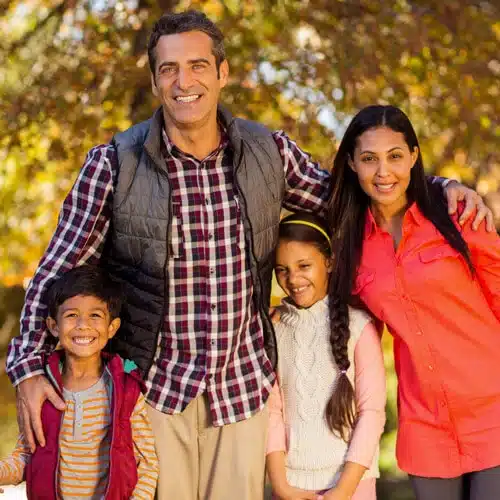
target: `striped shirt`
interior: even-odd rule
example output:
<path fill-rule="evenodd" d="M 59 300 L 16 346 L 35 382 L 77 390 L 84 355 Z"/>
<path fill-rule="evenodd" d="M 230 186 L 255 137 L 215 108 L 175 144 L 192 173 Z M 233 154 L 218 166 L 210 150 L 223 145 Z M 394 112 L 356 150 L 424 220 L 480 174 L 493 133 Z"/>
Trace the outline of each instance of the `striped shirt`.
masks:
<path fill-rule="evenodd" d="M 164 156 L 174 203 L 171 246 L 173 251 L 168 266 L 169 302 L 152 367 L 146 377 L 147 401 L 155 408 L 169 414 L 181 412 L 191 400 L 204 392 L 208 394 L 213 425 L 229 424 L 249 417 L 263 408 L 274 381 L 274 373 L 265 353 L 262 323 L 254 300 L 247 246 L 233 178 L 233 148 L 226 138 L 218 149 L 202 161 L 181 152 L 164 133 Z M 116 149 L 108 144 L 91 150 L 76 182 L 64 203 L 57 229 L 27 291 L 21 322 L 21 335 L 11 341 L 8 358 L 8 372 L 14 384 L 43 371 L 40 354 L 52 352 L 55 344 L 45 328 L 46 307 L 42 300 L 44 290 L 57 278 L 73 267 L 87 263 L 98 263 L 109 230 L 112 214 L 113 192 L 117 179 L 118 166 Z M 302 210 L 318 213 L 324 210 L 329 191 L 329 173 L 320 169 L 315 162 L 282 132 L 275 132 L 273 136 L 281 156 L 285 178 L 284 206 L 291 211 Z"/>
<path fill-rule="evenodd" d="M 67 407 L 64 415 L 59 437 L 59 463 L 58 480 L 59 496 L 65 500 L 76 500 L 81 499 L 100 500 L 105 494 L 108 481 L 110 448 L 111 414 L 111 398 L 112 386 L 110 374 L 105 370 L 100 380 L 93 386 L 83 391 L 73 392 L 63 389 L 63 394 Z M 152 431 L 146 413 L 144 396 L 140 395 L 131 417 L 131 423 L 135 457 L 138 465 L 138 481 L 133 494 L 132 499 L 153 499 L 155 493 L 158 470 L 158 466 Z M 0 463 L 0 483 L 11 483 L 16 484 L 22 481 L 24 468 L 30 457 L 29 450 L 21 435 L 12 456 Z"/>

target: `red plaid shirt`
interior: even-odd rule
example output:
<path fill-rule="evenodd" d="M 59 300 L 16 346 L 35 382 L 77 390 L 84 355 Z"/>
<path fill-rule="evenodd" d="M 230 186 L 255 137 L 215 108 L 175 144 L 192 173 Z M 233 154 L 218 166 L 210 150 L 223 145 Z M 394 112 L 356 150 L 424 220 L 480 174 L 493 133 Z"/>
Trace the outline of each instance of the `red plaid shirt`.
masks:
<path fill-rule="evenodd" d="M 165 133 L 164 155 L 169 173 L 174 210 L 172 224 L 171 257 L 168 264 L 169 282 L 169 307 L 152 366 L 146 378 L 147 402 L 165 413 L 177 413 L 183 410 L 191 400 L 203 392 L 208 394 L 214 426 L 228 424 L 247 418 L 263 408 L 274 381 L 274 373 L 265 353 L 262 323 L 252 299 L 253 288 L 245 245 L 244 230 L 233 181 L 232 148 L 225 138 L 219 148 L 202 161 L 183 153 L 171 143 Z M 7 362 L 8 372 L 14 385 L 33 375 L 43 373 L 40 354 L 54 349 L 55 341 L 45 327 L 46 307 L 40 298 L 53 280 L 75 266 L 99 261 L 110 224 L 113 192 L 118 170 L 116 152 L 112 145 L 102 145 L 91 150 L 72 189 L 65 200 L 56 231 L 28 288 L 21 320 L 21 335 L 11 341 Z M 274 137 L 281 154 L 286 180 L 284 206 L 290 210 L 323 211 L 328 194 L 329 174 L 321 169 L 282 132 L 275 132 Z"/>

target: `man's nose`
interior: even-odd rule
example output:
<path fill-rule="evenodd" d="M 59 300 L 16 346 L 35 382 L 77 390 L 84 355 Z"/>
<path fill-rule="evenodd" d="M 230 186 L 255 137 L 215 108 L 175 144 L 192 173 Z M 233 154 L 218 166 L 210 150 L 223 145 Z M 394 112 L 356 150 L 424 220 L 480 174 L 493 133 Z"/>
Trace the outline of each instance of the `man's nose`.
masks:
<path fill-rule="evenodd" d="M 188 68 L 180 68 L 178 72 L 177 81 L 177 86 L 178 86 L 180 90 L 186 91 L 187 90 L 192 86 L 193 82 L 192 74 L 190 69 Z"/>

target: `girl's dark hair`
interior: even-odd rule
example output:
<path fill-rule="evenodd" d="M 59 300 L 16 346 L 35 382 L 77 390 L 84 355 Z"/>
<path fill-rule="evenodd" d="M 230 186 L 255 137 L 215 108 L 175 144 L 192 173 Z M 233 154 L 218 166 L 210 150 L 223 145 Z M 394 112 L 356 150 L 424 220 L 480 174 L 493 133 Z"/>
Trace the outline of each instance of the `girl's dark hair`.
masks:
<path fill-rule="evenodd" d="M 161 36 L 196 31 L 200 31 L 208 35 L 212 41 L 212 53 L 216 60 L 216 67 L 219 72 L 220 65 L 225 59 L 224 36 L 218 27 L 202 12 L 194 10 L 189 10 L 184 12 L 164 14 L 155 24 L 149 39 L 148 46 L 148 56 L 151 73 L 155 77 L 156 57 L 156 47 Z"/>
<path fill-rule="evenodd" d="M 348 344 L 350 335 L 347 304 L 342 312 L 342 318 L 345 312 L 346 321 L 338 321 L 330 316 L 330 342 L 332 355 L 340 373 L 330 398 L 325 409 L 325 419 L 331 431 L 347 441 L 349 430 L 353 427 L 355 418 L 354 390 L 346 372 L 350 364 L 348 357 Z M 332 255 L 331 242 L 318 230 L 305 224 L 293 224 L 289 222 L 300 221 L 317 225 L 326 233 L 329 239 L 331 234 L 325 221 L 316 216 L 305 213 L 296 213 L 283 219 L 280 224 L 279 233 L 280 239 L 305 242 L 313 244 L 329 259 Z"/>
<path fill-rule="evenodd" d="M 303 213 L 297 212 L 283 218 L 280 223 L 279 230 L 279 238 L 291 241 L 298 241 L 313 244 L 325 257 L 330 258 L 331 256 L 330 235 L 327 223 L 324 219 L 309 213 Z M 326 236 L 319 230 L 307 224 L 314 224 L 323 230 Z M 299 222 L 306 222 L 304 224 Z"/>
<path fill-rule="evenodd" d="M 124 298 L 123 290 L 121 285 L 110 277 L 107 272 L 98 267 L 89 265 L 82 265 L 67 272 L 50 286 L 45 295 L 44 300 L 48 308 L 49 316 L 56 320 L 59 307 L 67 300 L 79 295 L 96 297 L 106 303 L 111 319 L 119 317 Z"/>
<path fill-rule="evenodd" d="M 410 151 L 418 147 L 418 157 L 411 171 L 410 182 L 407 191 L 408 203 L 415 203 L 424 216 L 429 219 L 450 245 L 462 255 L 473 273 L 473 269 L 467 245 L 458 229 L 450 218 L 441 185 L 429 183 L 426 178 L 420 149 L 416 134 L 408 117 L 398 107 L 375 105 L 364 108 L 351 121 L 340 144 L 333 166 L 331 181 L 331 193 L 328 205 L 328 221 L 332 237 L 332 247 L 335 258 L 334 266 L 329 286 L 329 307 L 332 332 L 337 332 L 336 342 L 331 345 L 339 351 L 334 355 L 340 368 L 346 371 L 350 365 L 347 354 L 347 343 L 349 336 L 349 323 L 348 304 L 351 299 L 353 283 L 361 260 L 366 212 L 370 204 L 370 199 L 362 189 L 357 177 L 348 164 L 349 159 L 354 157 L 354 152 L 358 139 L 365 131 L 379 127 L 386 127 L 403 134 Z M 351 385 L 346 377 L 342 377 L 338 386 L 339 400 L 332 402 L 331 413 L 335 417 L 328 423 L 337 431 L 352 428 L 356 417 L 354 403 L 354 393 Z M 345 430 L 339 433 L 345 438 Z"/>

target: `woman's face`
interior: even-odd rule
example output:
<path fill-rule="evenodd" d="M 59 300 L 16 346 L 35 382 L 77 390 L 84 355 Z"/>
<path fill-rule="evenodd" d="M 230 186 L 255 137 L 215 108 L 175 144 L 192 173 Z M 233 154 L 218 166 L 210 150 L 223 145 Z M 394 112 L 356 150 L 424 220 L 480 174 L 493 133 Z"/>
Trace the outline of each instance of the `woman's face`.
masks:
<path fill-rule="evenodd" d="M 418 150 L 417 146 L 411 152 L 403 134 L 386 127 L 378 127 L 366 131 L 358 137 L 353 157 L 349 162 L 351 169 L 357 174 L 360 185 L 364 192 L 370 197 L 372 205 L 385 210 L 398 211 L 405 208 L 407 201 L 406 191 L 409 185 L 411 170 L 418 157 Z"/>

